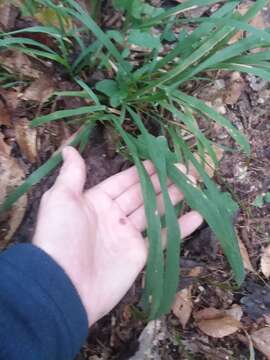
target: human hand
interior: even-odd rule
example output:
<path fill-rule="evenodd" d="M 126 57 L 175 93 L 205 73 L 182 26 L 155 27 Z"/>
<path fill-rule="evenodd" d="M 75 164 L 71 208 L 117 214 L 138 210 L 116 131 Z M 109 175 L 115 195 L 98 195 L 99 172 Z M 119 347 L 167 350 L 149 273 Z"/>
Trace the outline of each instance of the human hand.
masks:
<path fill-rule="evenodd" d="M 135 167 L 131 168 L 113 176 L 91 189 L 84 191 L 86 176 L 85 164 L 79 153 L 73 147 L 65 147 L 63 151 L 64 163 L 60 173 L 53 187 L 44 194 L 41 201 L 33 243 L 41 248 L 51 256 L 65 271 L 77 289 L 87 313 L 90 326 L 110 311 L 121 299 L 126 293 L 146 263 L 147 257 L 147 243 L 141 234 L 147 226 L 138 174 Z M 189 236 L 202 222 L 202 218 L 197 212 L 191 211 L 179 219 L 182 237 Z M 159 212 L 164 214 L 164 206 L 157 175 L 151 162 L 147 161 L 144 164 L 155 188 Z M 177 204 L 184 197 L 174 184 L 169 184 L 169 193 L 173 204 Z M 163 238 L 167 233 L 163 232 Z"/>

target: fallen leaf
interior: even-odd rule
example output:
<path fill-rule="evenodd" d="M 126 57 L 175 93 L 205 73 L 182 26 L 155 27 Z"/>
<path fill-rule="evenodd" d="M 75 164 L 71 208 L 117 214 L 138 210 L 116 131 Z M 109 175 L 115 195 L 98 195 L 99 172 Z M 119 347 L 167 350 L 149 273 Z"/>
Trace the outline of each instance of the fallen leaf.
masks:
<path fill-rule="evenodd" d="M 245 87 L 245 82 L 239 72 L 233 72 L 231 75 L 229 84 L 226 88 L 224 94 L 224 103 L 228 105 L 232 105 L 236 104 L 240 97 Z"/>
<path fill-rule="evenodd" d="M 213 307 L 208 307 L 210 308 L 205 308 L 199 311 L 194 313 L 193 315 L 195 320 L 197 321 L 210 319 L 214 319 L 218 317 L 222 312 L 222 315 L 224 315 L 224 311 L 223 310 L 219 310 Z"/>
<path fill-rule="evenodd" d="M 258 350 L 268 358 L 266 359 L 270 359 L 270 327 L 265 327 L 261 329 L 256 331 L 251 334 L 251 338 L 255 347 Z"/>
<path fill-rule="evenodd" d="M 22 183 L 25 176 L 24 172 L 17 162 L 14 158 L 10 156 L 10 152 L 7 147 L 3 147 L 3 143 L 0 147 L 0 171 L 1 175 L 0 198 L 0 204 L 2 204 L 9 193 Z M 19 199 L 9 212 L 1 215 L 1 230 L 0 249 L 5 248 L 8 244 L 13 235 L 19 226 L 24 216 L 27 204 L 27 196 L 25 195 Z M 0 144 L 4 141 L 1 139 Z"/>
<path fill-rule="evenodd" d="M 12 126 L 11 121 L 11 114 L 6 105 L 4 101 L 0 98 L 0 125 L 4 125 L 8 127 L 10 127 Z"/>
<path fill-rule="evenodd" d="M 5 105 L 8 109 L 11 112 L 15 110 L 19 102 L 19 96 L 18 98 L 19 93 L 16 90 L 12 89 L 8 89 L 8 90 L 0 88 L 0 96 Z"/>
<path fill-rule="evenodd" d="M 30 59 L 24 54 L 18 51 L 14 50 L 7 50 L 0 53 L 0 62 L 1 66 L 9 72 L 18 74 L 19 76 L 28 78 L 33 79 L 39 79 L 42 73 L 37 69 L 34 66 Z"/>
<path fill-rule="evenodd" d="M 194 318 L 199 329 L 204 333 L 209 336 L 217 338 L 222 338 L 229 335 L 233 334 L 241 328 L 241 324 L 239 320 L 233 317 L 236 313 L 236 309 L 230 313 L 226 312 L 229 310 L 220 310 L 213 308 L 206 308 L 194 314 Z M 239 308 L 237 311 L 239 316 Z"/>
<path fill-rule="evenodd" d="M 188 276 L 193 277 L 197 277 L 202 274 L 203 270 L 204 269 L 200 266 L 194 266 L 196 267 L 192 268 L 188 274 Z"/>
<path fill-rule="evenodd" d="M 55 90 L 54 83 L 52 76 L 50 75 L 42 74 L 39 79 L 35 80 L 25 91 L 21 98 L 21 99 L 26 100 L 36 101 L 40 103 L 43 103 L 48 100 Z"/>
<path fill-rule="evenodd" d="M 230 316 L 239 321 L 240 321 L 243 315 L 243 311 L 240 305 L 236 304 L 233 304 L 231 308 L 227 310 L 225 310 L 225 313 Z"/>
<path fill-rule="evenodd" d="M 3 153 L 7 155 L 10 155 L 11 149 L 11 147 L 4 141 L 4 137 L 2 133 L 0 133 L 0 153 Z"/>
<path fill-rule="evenodd" d="M 188 286 L 190 287 L 181 290 L 176 294 L 174 303 L 172 307 L 172 311 L 174 315 L 178 318 L 183 328 L 185 328 L 186 325 L 190 318 L 192 311 L 192 305 L 193 307 L 192 301 L 192 297 L 191 293 L 192 289 L 192 286 Z"/>
<path fill-rule="evenodd" d="M 37 131 L 35 128 L 31 128 L 29 120 L 26 118 L 20 118 L 16 121 L 15 126 L 15 133 L 16 141 L 18 144 L 23 154 L 31 163 L 35 163 L 37 159 Z"/>
<path fill-rule="evenodd" d="M 19 9 L 12 4 L 4 4 L 0 6 L 0 30 L 3 31 L 11 31 L 14 27 L 16 18 L 18 17 L 19 13 Z"/>
<path fill-rule="evenodd" d="M 270 278 L 270 245 L 269 245 L 265 248 L 264 248 L 260 263 L 261 267 L 261 270 L 264 276 L 268 279 Z"/>
<path fill-rule="evenodd" d="M 244 244 L 240 239 L 238 236 L 238 241 L 240 250 L 241 258 L 242 256 L 243 264 L 245 269 L 251 272 L 255 272 L 255 271 L 251 263 L 248 252 Z"/>

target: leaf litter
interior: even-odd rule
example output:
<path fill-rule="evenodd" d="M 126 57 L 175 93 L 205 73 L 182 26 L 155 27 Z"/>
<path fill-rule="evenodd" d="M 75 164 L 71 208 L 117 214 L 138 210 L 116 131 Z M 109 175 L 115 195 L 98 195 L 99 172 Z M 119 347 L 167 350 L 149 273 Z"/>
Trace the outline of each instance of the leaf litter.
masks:
<path fill-rule="evenodd" d="M 45 102 L 51 97 L 54 92 L 55 88 L 54 81 L 51 75 L 52 74 L 40 74 L 42 75 L 38 79 L 34 80 L 30 86 L 26 88 L 21 98 L 22 99 L 26 101 L 35 101 L 41 104 Z"/>
<path fill-rule="evenodd" d="M 183 289 L 178 292 L 177 292 L 174 303 L 172 307 L 172 311 L 174 315 L 178 318 L 183 328 L 185 328 L 191 316 L 192 312 L 193 303 L 192 302 L 192 286 L 188 286 L 190 287 Z"/>
<path fill-rule="evenodd" d="M 7 195 L 10 191 L 18 186 L 23 182 L 25 175 L 23 170 L 16 159 L 11 156 L 11 150 L 9 146 L 5 143 L 2 135 L 0 133 L 0 170 L 1 176 L 0 199 L 0 204 L 2 204 Z M 12 208 L 9 212 L 1 215 L 0 220 L 0 248 L 4 249 L 9 243 L 22 221 L 24 216 L 27 204 L 27 195 L 25 194 Z"/>
<path fill-rule="evenodd" d="M 34 163 L 36 162 L 38 158 L 37 145 L 37 129 L 35 128 L 31 128 L 30 125 L 30 121 L 26 118 L 18 118 L 14 126 L 15 130 L 15 135 L 16 141 L 20 148 L 22 154 L 29 162 Z"/>
<path fill-rule="evenodd" d="M 200 330 L 207 335 L 216 338 L 222 338 L 226 336 L 230 335 L 238 331 L 242 327 L 240 322 L 242 315 L 242 311 L 240 305 L 236 305 L 228 310 L 219 310 L 215 308 L 206 308 L 193 314 L 197 325 Z"/>

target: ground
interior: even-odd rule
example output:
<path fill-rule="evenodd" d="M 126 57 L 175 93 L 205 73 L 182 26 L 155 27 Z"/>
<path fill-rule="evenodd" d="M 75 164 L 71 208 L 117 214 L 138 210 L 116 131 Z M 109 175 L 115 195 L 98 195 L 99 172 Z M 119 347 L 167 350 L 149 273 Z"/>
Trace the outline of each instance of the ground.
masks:
<path fill-rule="evenodd" d="M 254 76 L 218 72 L 213 75 L 212 85 L 201 83 L 192 84 L 191 91 L 199 96 L 223 113 L 240 129 L 246 134 L 252 147 L 251 157 L 247 157 L 238 151 L 230 138 L 217 126 L 209 129 L 210 137 L 219 144 L 232 148 L 227 152 L 223 153 L 219 168 L 215 173 L 215 179 L 222 189 L 229 191 L 240 206 L 234 220 L 241 247 L 247 273 L 246 279 L 240 288 L 235 287 L 229 267 L 210 228 L 205 224 L 183 244 L 181 259 L 181 277 L 179 283 L 178 301 L 170 314 L 155 322 L 146 323 L 141 313 L 139 305 L 143 275 L 141 274 L 122 302 L 107 316 L 96 324 L 90 331 L 88 340 L 76 360 L 135 359 L 139 360 L 146 359 L 211 359 L 215 360 L 236 359 L 270 359 L 270 350 L 261 351 L 254 338 L 249 335 L 260 329 L 270 328 L 270 284 L 267 278 L 267 264 L 262 263 L 263 254 L 270 243 L 270 203 L 265 202 L 259 207 L 253 205 L 254 200 L 270 191 L 270 88 L 267 82 L 259 80 Z M 18 119 L 32 119 L 41 110 L 29 94 L 27 99 L 18 100 L 19 85 L 13 90 L 0 90 L 2 114 L 0 152 L 17 160 L 24 174 L 29 174 L 41 164 L 71 135 L 73 128 L 62 122 L 44 127 L 36 132 L 36 149 L 23 144 L 20 126 L 10 126 L 10 113 L 13 122 L 18 123 Z M 94 129 L 90 141 L 83 154 L 87 165 L 87 187 L 91 187 L 108 177 L 130 166 L 130 162 L 115 150 L 109 129 L 100 124 Z M 11 239 L 7 236 L 12 215 L 1 219 L 2 249 L 10 242 L 30 242 L 33 234 L 39 202 L 42 195 L 53 183 L 57 175 L 57 170 L 31 189 L 29 193 L 23 220 Z M 62 89 L 74 89 L 74 85 L 62 77 L 57 68 L 52 71 Z M 227 323 L 227 310 L 237 309 L 242 325 Z M 81 100 L 76 97 L 73 102 L 63 97 L 56 101 L 61 101 L 64 108 L 76 108 Z M 203 318 L 198 315 L 201 310 L 209 307 L 218 309 L 219 313 Z M 227 326 L 237 326 L 237 330 L 226 337 Z M 191 315 L 183 320 L 183 309 Z M 97 72 L 91 75 L 92 79 L 102 76 Z M 224 336 L 216 337 L 218 331 L 224 331 Z M 19 27 L 25 26 L 26 19 L 22 19 Z M 3 111 L 8 111 L 5 119 Z"/>

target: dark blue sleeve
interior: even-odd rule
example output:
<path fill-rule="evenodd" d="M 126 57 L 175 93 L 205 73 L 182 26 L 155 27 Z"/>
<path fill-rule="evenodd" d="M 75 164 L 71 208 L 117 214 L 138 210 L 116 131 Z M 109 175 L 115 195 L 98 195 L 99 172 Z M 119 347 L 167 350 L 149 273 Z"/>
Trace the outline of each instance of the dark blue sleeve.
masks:
<path fill-rule="evenodd" d="M 0 255 L 0 359 L 17 360 L 73 360 L 86 338 L 88 331 L 87 315 L 75 288 L 66 274 L 47 254 L 40 249 L 30 244 L 20 244 L 11 247 Z"/>

